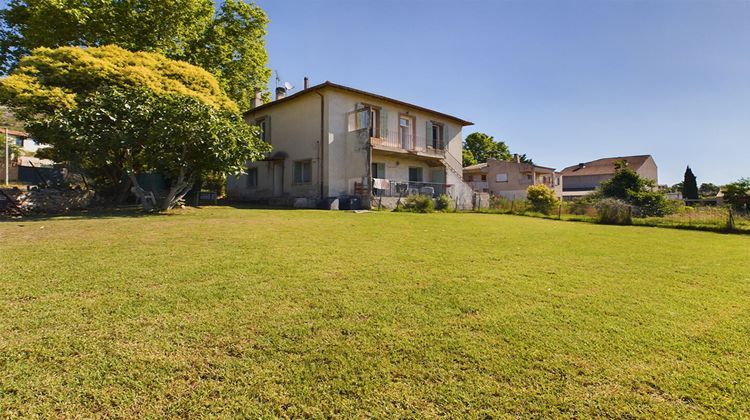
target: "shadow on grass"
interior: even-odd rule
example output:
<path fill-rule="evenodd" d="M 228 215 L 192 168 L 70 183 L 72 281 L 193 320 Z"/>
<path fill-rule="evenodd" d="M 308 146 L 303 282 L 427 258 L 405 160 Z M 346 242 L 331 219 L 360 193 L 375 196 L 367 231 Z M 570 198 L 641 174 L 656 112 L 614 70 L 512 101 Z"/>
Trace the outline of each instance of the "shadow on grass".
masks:
<path fill-rule="evenodd" d="M 145 217 L 150 217 L 169 216 L 169 214 L 163 213 L 147 213 L 142 211 L 141 207 L 137 206 L 122 206 L 124 207 L 101 208 L 96 208 L 81 210 L 73 210 L 65 213 L 51 214 L 32 214 L 14 217 L 0 218 L 0 223 L 27 221 L 69 220 L 102 219 L 132 218 Z"/>

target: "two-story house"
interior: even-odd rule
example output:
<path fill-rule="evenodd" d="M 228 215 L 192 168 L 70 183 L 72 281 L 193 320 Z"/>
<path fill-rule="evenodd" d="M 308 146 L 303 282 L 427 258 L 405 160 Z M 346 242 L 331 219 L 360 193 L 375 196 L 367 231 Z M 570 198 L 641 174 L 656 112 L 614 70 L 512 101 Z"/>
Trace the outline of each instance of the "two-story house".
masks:
<path fill-rule="evenodd" d="M 338 199 L 340 203 L 356 198 L 362 207 L 368 207 L 372 198 L 377 197 L 379 202 L 395 197 L 418 193 L 436 196 L 445 192 L 463 206 L 470 206 L 472 190 L 463 182 L 461 160 L 462 128 L 473 123 L 450 115 L 395 99 L 332 83 L 326 82 L 285 97 L 283 88 L 277 92 L 277 100 L 261 105 L 257 94 L 255 106 L 245 114 L 246 122 L 259 126 L 263 139 L 274 148 L 263 161 L 249 163 L 246 174 L 228 179 L 227 195 L 231 199 L 311 206 Z"/>
<path fill-rule="evenodd" d="M 487 162 L 469 166 L 464 168 L 464 180 L 477 192 L 482 192 L 511 199 L 525 199 L 528 186 L 543 184 L 554 190 L 558 198 L 562 196 L 562 188 L 561 175 L 552 168 L 520 162 L 516 154 L 513 161 L 502 161 L 490 158 Z"/>

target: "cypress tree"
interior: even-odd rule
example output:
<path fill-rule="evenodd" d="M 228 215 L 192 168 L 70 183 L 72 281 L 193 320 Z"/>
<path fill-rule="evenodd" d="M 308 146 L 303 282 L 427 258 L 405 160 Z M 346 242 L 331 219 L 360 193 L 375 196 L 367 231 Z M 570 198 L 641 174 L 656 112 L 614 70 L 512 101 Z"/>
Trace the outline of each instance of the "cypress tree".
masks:
<path fill-rule="evenodd" d="M 697 182 L 696 177 L 689 166 L 687 166 L 684 176 L 683 187 L 682 191 L 684 199 L 697 199 L 699 198 Z"/>

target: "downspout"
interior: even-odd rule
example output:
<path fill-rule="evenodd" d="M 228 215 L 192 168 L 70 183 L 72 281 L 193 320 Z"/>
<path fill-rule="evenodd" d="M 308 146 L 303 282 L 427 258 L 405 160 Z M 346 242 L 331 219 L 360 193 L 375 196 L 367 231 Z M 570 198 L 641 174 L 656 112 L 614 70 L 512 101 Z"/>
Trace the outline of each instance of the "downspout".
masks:
<path fill-rule="evenodd" d="M 323 160 L 324 154 L 324 139 L 325 135 L 324 128 L 324 109 L 325 103 L 324 96 L 317 90 L 314 92 L 320 96 L 320 134 L 319 157 L 319 177 L 320 198 L 322 202 L 325 199 L 324 194 L 324 183 L 323 179 L 324 171 L 324 164 Z"/>

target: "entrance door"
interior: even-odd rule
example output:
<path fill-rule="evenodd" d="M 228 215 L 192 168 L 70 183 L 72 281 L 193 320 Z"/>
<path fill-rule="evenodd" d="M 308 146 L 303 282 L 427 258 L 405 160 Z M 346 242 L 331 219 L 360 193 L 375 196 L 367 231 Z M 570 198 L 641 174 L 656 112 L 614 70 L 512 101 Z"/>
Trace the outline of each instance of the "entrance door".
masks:
<path fill-rule="evenodd" d="M 283 169 L 284 167 L 283 162 L 274 162 L 273 167 L 273 193 L 274 197 L 278 197 L 283 195 Z"/>
<path fill-rule="evenodd" d="M 404 149 L 410 150 L 413 148 L 412 129 L 412 122 L 410 118 L 406 117 L 399 117 L 399 132 L 401 143 L 401 147 Z"/>

